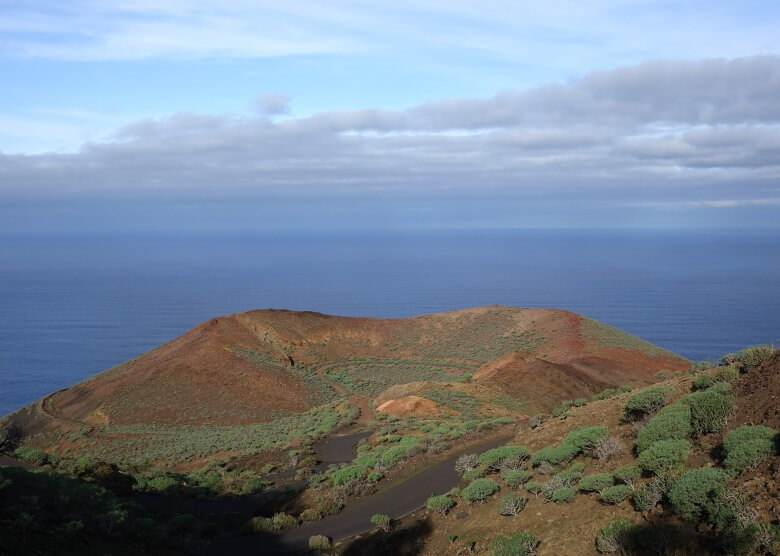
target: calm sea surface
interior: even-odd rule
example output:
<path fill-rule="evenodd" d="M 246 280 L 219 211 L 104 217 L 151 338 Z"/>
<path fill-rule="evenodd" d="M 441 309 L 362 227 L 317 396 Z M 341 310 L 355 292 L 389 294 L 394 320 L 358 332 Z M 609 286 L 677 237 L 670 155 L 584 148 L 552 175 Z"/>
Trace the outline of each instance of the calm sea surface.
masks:
<path fill-rule="evenodd" d="M 780 339 L 780 235 L 776 232 L 514 231 L 292 234 L 103 236 L 0 238 L 0 415 L 161 344 L 211 316 L 257 308 L 285 308 L 348 315 L 395 317 L 487 304 L 565 307 L 621 328 L 695 360 L 713 358 L 750 344 Z"/>

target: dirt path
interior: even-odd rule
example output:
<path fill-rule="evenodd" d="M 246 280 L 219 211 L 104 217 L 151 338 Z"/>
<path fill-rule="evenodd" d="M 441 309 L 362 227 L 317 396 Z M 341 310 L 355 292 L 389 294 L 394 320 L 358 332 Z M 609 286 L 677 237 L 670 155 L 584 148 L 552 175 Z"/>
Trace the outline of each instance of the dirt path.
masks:
<path fill-rule="evenodd" d="M 282 555 L 305 553 L 308 547 L 308 538 L 313 535 L 325 535 L 337 540 L 350 537 L 374 529 L 369 517 L 377 513 L 387 514 L 393 519 L 397 519 L 421 507 L 431 494 L 445 492 L 459 483 L 460 477 L 455 473 L 454 462 L 462 453 L 458 453 L 426 469 L 393 487 L 362 499 L 350 505 L 340 513 L 316 522 L 307 523 L 280 536 L 240 537 L 215 541 L 209 548 L 210 554 L 250 553 Z M 501 438 L 479 446 L 470 448 L 466 452 L 480 452 L 504 444 L 513 436 Z"/>

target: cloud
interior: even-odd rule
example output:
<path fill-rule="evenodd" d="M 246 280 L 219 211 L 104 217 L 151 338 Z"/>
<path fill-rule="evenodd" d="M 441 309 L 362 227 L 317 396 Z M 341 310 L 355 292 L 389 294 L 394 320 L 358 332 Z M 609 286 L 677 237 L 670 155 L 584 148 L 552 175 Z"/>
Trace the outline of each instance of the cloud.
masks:
<path fill-rule="evenodd" d="M 78 152 L 34 155 L 0 155 L 0 196 L 8 198 L 75 198 L 92 195 L 123 197 L 196 197 L 285 196 L 311 199 L 361 195 L 376 198 L 451 195 L 515 199 L 532 203 L 698 203 L 703 207 L 738 199 L 775 199 L 780 194 L 780 57 L 761 56 L 697 61 L 651 61 L 624 68 L 594 73 L 566 82 L 520 91 L 507 91 L 484 99 L 443 99 L 396 111 L 377 108 L 323 112 L 304 117 L 282 116 L 288 105 L 283 94 L 264 95 L 257 100 L 262 114 L 256 117 L 177 113 L 167 117 L 138 120 L 118 129 L 108 141 L 87 143 Z"/>
<path fill-rule="evenodd" d="M 289 113 L 290 107 L 290 99 L 288 96 L 278 93 L 268 93 L 258 96 L 255 100 L 255 105 L 261 114 L 269 116 L 274 116 Z"/>

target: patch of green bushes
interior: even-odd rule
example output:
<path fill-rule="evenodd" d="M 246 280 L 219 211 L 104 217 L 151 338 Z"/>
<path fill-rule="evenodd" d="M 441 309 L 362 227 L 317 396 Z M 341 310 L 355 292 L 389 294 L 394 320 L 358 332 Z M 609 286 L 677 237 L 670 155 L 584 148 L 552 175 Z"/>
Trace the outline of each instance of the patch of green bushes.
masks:
<path fill-rule="evenodd" d="M 689 441 L 677 439 L 679 440 L 663 440 L 655 443 L 641 453 L 638 458 L 638 465 L 645 471 L 659 475 L 665 472 L 681 467 L 684 461 L 690 454 L 691 450 Z"/>
<path fill-rule="evenodd" d="M 681 397 L 677 403 L 689 405 L 691 413 L 691 426 L 694 434 L 701 435 L 712 432 L 717 432 L 723 429 L 734 411 L 734 402 L 730 397 L 719 392 L 712 388 L 695 392 Z"/>
<path fill-rule="evenodd" d="M 551 501 L 558 503 L 568 503 L 573 502 L 576 496 L 577 489 L 573 487 L 562 487 L 552 492 Z"/>
<path fill-rule="evenodd" d="M 492 556 L 530 556 L 535 554 L 540 542 L 534 535 L 528 532 L 521 532 L 509 536 L 501 535 L 497 536 L 493 541 L 491 545 Z"/>
<path fill-rule="evenodd" d="M 479 455 L 478 461 L 482 464 L 487 466 L 491 469 L 498 469 L 502 463 L 511 458 L 522 461 L 521 460 L 525 459 L 530 455 L 530 451 L 527 447 L 519 445 L 506 445 L 491 449 Z"/>
<path fill-rule="evenodd" d="M 657 441 L 663 440 L 686 439 L 692 434 L 693 430 L 691 424 L 691 409 L 689 405 L 677 403 L 663 408 L 647 422 L 637 436 L 636 441 L 637 452 L 641 453 Z"/>
<path fill-rule="evenodd" d="M 641 469 L 635 465 L 629 465 L 627 466 L 621 466 L 615 469 L 613 473 L 616 480 L 620 481 L 632 487 L 636 480 L 641 477 Z"/>
<path fill-rule="evenodd" d="M 486 499 L 496 493 L 500 488 L 498 484 L 491 479 L 485 478 L 481 478 L 473 481 L 461 491 L 461 497 L 468 502 L 472 502 Z"/>
<path fill-rule="evenodd" d="M 446 515 L 449 510 L 455 505 L 455 501 L 447 495 L 434 495 L 429 497 L 426 503 L 427 509 Z"/>
<path fill-rule="evenodd" d="M 510 488 L 517 488 L 530 480 L 533 475 L 531 471 L 516 469 L 508 470 L 502 473 L 503 480 Z"/>
<path fill-rule="evenodd" d="M 531 456 L 530 461 L 532 465 L 537 466 L 545 461 L 553 465 L 559 465 L 569 461 L 582 452 L 586 452 L 593 448 L 596 444 L 607 436 L 608 431 L 607 427 L 601 426 L 586 426 L 573 429 L 558 446 L 553 446 L 544 448 L 535 452 Z"/>
<path fill-rule="evenodd" d="M 674 511 L 683 518 L 690 521 L 697 521 L 705 516 L 717 493 L 728 485 L 729 475 L 724 471 L 717 468 L 696 468 L 688 471 L 673 483 L 667 494 L 668 499 Z"/>
<path fill-rule="evenodd" d="M 756 466 L 763 461 L 775 454 L 780 440 L 777 433 L 771 428 L 764 426 L 753 426 L 743 425 L 729 433 L 723 440 L 723 447 L 725 455 L 724 467 L 729 470 L 738 473 Z"/>
<path fill-rule="evenodd" d="M 628 484 L 621 484 L 606 488 L 600 492 L 600 499 L 604 502 L 610 504 L 616 504 L 621 502 L 633 494 L 633 489 Z"/>
<path fill-rule="evenodd" d="M 614 476 L 610 473 L 600 473 L 583 477 L 579 482 L 578 485 L 579 490 L 589 492 L 599 492 L 613 485 L 614 483 Z"/>
<path fill-rule="evenodd" d="M 630 396 L 626 402 L 624 409 L 624 417 L 628 420 L 634 421 L 642 419 L 655 413 L 668 403 L 674 392 L 674 387 L 670 386 L 651 386 L 640 391 Z"/>

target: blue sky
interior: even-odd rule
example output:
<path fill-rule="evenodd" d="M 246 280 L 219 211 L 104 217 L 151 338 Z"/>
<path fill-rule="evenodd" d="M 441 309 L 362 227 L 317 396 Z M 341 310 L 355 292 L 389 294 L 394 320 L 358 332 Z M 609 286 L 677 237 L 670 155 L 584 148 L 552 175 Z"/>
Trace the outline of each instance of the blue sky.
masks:
<path fill-rule="evenodd" d="M 128 0 L 112 2 L 27 0 L 0 5 L 0 231 L 317 228 L 322 227 L 497 227 L 552 226 L 730 227 L 775 226 L 780 197 L 780 8 L 776 2 L 661 2 L 655 1 L 533 2 L 296 2 L 292 3 Z"/>

